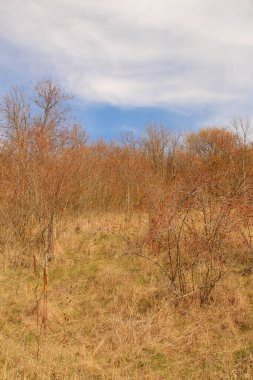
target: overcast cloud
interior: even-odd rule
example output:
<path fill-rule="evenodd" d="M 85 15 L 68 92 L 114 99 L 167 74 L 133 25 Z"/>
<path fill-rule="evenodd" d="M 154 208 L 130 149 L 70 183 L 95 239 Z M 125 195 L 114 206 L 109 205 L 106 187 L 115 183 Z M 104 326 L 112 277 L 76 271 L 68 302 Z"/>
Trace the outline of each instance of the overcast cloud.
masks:
<path fill-rule="evenodd" d="M 214 107 L 221 107 L 225 110 L 249 112 L 253 91 L 253 2 L 249 0 L 131 0 L 125 1 L 121 0 L 22 0 L 0 0 L 0 34 L 1 48 L 0 67 L 18 72 L 22 68 L 22 74 L 31 79 L 38 74 L 55 76 L 75 94 L 88 103 L 106 103 L 126 107 L 150 106 L 182 108 L 207 106 Z M 23 52 L 16 61 L 15 51 Z"/>

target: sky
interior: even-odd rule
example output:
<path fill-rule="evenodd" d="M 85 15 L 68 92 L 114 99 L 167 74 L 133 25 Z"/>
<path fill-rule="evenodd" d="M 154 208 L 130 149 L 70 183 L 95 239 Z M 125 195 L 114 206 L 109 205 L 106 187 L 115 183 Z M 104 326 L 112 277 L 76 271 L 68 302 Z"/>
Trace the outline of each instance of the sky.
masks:
<path fill-rule="evenodd" d="M 196 130 L 200 128 L 215 125 L 229 125 L 230 120 L 237 116 L 252 116 L 253 84 L 253 0 L 127 0 L 0 0 L 0 96 L 4 95 L 12 85 L 19 85 L 28 90 L 37 81 L 48 78 L 61 85 L 64 90 L 74 96 L 73 109 L 79 121 L 83 123 L 91 138 L 118 139 L 122 133 L 130 131 L 141 133 L 149 123 L 162 124 L 174 130 Z"/>

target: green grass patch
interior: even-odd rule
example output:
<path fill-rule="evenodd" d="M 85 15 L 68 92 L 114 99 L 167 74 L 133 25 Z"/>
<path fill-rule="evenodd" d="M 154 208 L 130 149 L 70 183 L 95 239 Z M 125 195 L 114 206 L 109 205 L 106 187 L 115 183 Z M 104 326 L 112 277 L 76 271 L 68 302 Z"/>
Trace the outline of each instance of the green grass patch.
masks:
<path fill-rule="evenodd" d="M 242 361 L 246 359 L 251 355 L 253 355 L 253 343 L 250 344 L 234 352 L 234 356 L 236 361 Z"/>

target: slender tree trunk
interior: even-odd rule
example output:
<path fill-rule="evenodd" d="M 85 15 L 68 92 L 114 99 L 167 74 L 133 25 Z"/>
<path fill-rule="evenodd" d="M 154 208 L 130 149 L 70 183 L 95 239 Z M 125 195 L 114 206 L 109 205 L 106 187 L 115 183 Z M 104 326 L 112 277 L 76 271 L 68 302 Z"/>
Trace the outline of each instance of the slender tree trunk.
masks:
<path fill-rule="evenodd" d="M 54 215 L 51 215 L 48 225 L 47 234 L 47 249 L 46 247 L 47 255 L 47 261 L 50 262 L 53 260 L 54 256 Z"/>

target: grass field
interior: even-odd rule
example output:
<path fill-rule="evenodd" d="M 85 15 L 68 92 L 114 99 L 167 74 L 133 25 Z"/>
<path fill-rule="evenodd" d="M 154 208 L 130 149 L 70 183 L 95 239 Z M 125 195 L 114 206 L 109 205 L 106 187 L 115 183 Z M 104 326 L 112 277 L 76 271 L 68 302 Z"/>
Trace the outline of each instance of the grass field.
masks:
<path fill-rule="evenodd" d="M 42 307 L 36 308 L 36 299 L 42 292 L 42 275 L 36 282 L 33 267 L 32 255 L 26 257 L 22 267 L 19 262 L 20 256 L 18 248 L 10 248 L 8 254 L 1 255 L 0 290 L 1 294 L 0 313 L 0 378 L 4 380 L 43 379 L 131 380 L 148 379 L 152 380 L 235 379 L 253 379 L 253 275 L 232 267 L 218 284 L 213 294 L 213 301 L 210 305 L 200 306 L 198 301 L 186 297 L 175 301 L 164 276 L 154 264 L 142 258 L 124 254 L 126 248 L 125 237 L 135 240 L 141 237 L 146 228 L 145 217 L 132 219 L 131 223 L 125 223 L 123 215 L 106 215 L 79 218 L 61 223 L 56 248 L 56 257 L 49 267 L 48 302 L 48 320 L 46 328 L 42 326 Z"/>

